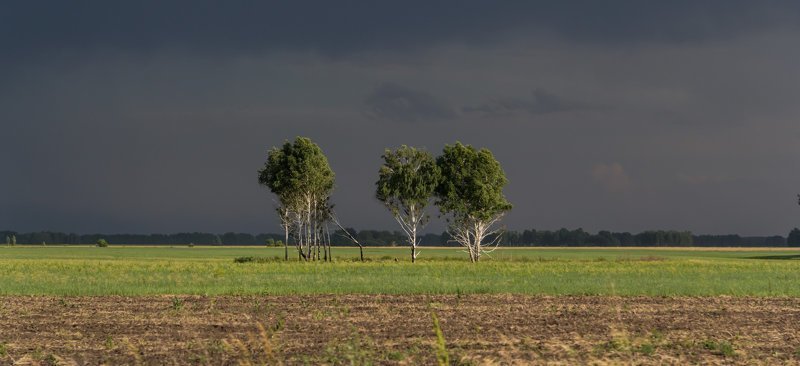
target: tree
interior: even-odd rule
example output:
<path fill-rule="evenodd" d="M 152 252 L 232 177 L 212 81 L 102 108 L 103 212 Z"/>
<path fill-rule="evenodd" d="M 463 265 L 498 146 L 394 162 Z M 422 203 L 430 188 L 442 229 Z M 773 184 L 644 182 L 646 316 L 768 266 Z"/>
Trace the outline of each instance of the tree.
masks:
<path fill-rule="evenodd" d="M 796 228 L 794 228 L 789 234 L 786 240 L 787 245 L 791 247 L 800 247 L 800 229 Z"/>
<path fill-rule="evenodd" d="M 431 154 L 425 151 L 403 145 L 395 151 L 386 150 L 382 157 L 384 161 L 379 171 L 379 178 L 376 184 L 376 198 L 384 204 L 390 211 L 403 230 L 411 247 L 411 261 L 414 262 L 418 254 L 417 249 L 418 244 L 417 233 L 427 222 L 429 218 L 425 210 L 437 186 L 439 178 L 439 170 L 434 159 Z"/>
<path fill-rule="evenodd" d="M 17 239 L 15 235 L 12 235 L 11 238 L 11 245 L 14 246 L 17 244 Z"/>
<path fill-rule="evenodd" d="M 6 241 L 6 243 L 9 247 L 11 244 L 11 240 L 9 236 L 7 236 L 5 237 Z"/>
<path fill-rule="evenodd" d="M 472 262 L 478 262 L 488 246 L 497 246 L 500 238 L 499 230 L 493 227 L 512 206 L 503 195 L 502 190 L 508 181 L 499 163 L 488 149 L 477 149 L 458 142 L 454 145 L 446 145 L 442 155 L 437 158 L 437 164 L 441 172 L 441 179 L 436 191 L 437 203 L 442 214 L 448 215 L 449 233 L 453 240 L 466 247 Z M 483 240 L 491 236 L 491 241 L 484 245 Z"/>
<path fill-rule="evenodd" d="M 100 239 L 96 242 L 96 246 L 99 247 L 108 247 L 109 244 L 108 243 L 105 239 Z"/>
<path fill-rule="evenodd" d="M 327 159 L 319 146 L 307 138 L 297 137 L 293 143 L 287 142 L 280 148 L 274 147 L 268 151 L 267 162 L 259 172 L 259 183 L 269 188 L 277 197 L 280 203 L 279 214 L 286 223 L 284 227 L 287 239 L 290 231 L 295 241 L 299 257 L 306 260 L 321 259 L 320 252 L 321 247 L 325 247 L 325 258 L 328 259 L 327 228 L 331 208 L 329 202 L 330 194 L 334 186 L 334 174 L 328 163 Z M 291 228 L 288 222 L 291 218 Z"/>

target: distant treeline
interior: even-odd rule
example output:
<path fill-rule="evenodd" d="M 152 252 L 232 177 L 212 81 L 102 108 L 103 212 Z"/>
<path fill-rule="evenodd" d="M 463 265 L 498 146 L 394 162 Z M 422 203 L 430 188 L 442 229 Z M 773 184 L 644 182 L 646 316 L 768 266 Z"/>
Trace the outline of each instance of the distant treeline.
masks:
<path fill-rule="evenodd" d="M 692 246 L 765 247 L 800 246 L 800 230 L 794 228 L 787 238 L 781 236 L 756 236 L 747 237 L 734 234 L 726 235 L 694 235 L 689 231 L 668 231 L 662 230 L 646 231 L 638 233 L 601 231 L 593 234 L 580 229 L 505 231 L 498 240 L 501 246 Z M 18 244 L 95 244 L 101 238 L 112 244 L 151 245 L 264 245 L 268 243 L 281 243 L 284 234 L 269 234 L 229 233 L 219 234 L 195 232 L 191 233 L 159 234 L 95 234 L 83 235 L 59 232 L 43 232 L 21 233 L 10 231 L 0 231 L 0 240 L 5 239 L 7 243 L 11 237 L 15 237 Z M 400 231 L 357 230 L 347 229 L 363 244 L 369 246 L 392 246 L 405 244 L 406 236 Z M 428 233 L 421 237 L 421 246 L 459 246 L 451 242 L 447 233 L 437 234 Z M 330 233 L 333 246 L 349 246 L 354 244 L 340 231 Z"/>

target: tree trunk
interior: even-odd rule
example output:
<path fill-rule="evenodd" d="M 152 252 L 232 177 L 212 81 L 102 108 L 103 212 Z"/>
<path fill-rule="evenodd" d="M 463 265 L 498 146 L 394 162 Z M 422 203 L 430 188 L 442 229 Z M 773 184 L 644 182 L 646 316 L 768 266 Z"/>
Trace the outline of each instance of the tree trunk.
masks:
<path fill-rule="evenodd" d="M 312 238 L 311 232 L 312 228 L 311 224 L 312 220 L 311 218 L 312 210 L 311 212 L 312 204 L 311 198 L 309 195 L 306 199 L 307 203 L 306 221 L 306 261 L 310 260 L 312 253 L 312 243 L 311 236 Z"/>
<path fill-rule="evenodd" d="M 475 255 L 475 250 L 473 246 L 473 244 L 468 244 L 468 247 L 470 259 L 472 263 L 474 263 L 476 262 Z"/>
<path fill-rule="evenodd" d="M 324 239 L 325 237 L 324 248 L 323 246 L 325 253 L 325 261 L 330 262 L 332 262 L 332 259 L 330 251 L 331 245 L 331 240 L 329 228 L 326 222 L 325 226 Z"/>
<path fill-rule="evenodd" d="M 412 263 L 415 263 L 416 257 L 417 256 L 416 251 L 416 246 L 417 244 L 416 239 L 417 221 L 417 217 L 414 205 L 411 205 L 409 210 L 410 214 L 410 225 L 405 225 L 409 228 L 405 231 L 410 234 L 409 239 L 411 246 Z"/>
<path fill-rule="evenodd" d="M 285 238 L 284 242 L 285 252 L 285 261 L 288 261 L 288 225 L 284 227 L 285 231 Z"/>

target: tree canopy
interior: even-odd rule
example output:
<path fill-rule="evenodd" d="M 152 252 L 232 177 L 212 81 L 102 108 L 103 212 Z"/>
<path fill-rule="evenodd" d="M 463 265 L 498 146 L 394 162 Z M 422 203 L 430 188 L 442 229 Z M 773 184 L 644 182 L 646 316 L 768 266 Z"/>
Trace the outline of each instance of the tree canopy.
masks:
<path fill-rule="evenodd" d="M 416 258 L 417 254 L 416 247 L 418 243 L 417 236 L 417 230 L 426 224 L 428 217 L 425 210 L 439 182 L 439 170 L 432 155 L 425 151 L 403 145 L 395 151 L 387 149 L 382 157 L 384 161 L 379 171 L 379 178 L 376 184 L 376 198 L 384 204 L 392 213 L 408 237 L 408 241 L 412 248 L 412 263 Z"/>
<path fill-rule="evenodd" d="M 334 173 L 330 167 L 327 159 L 320 147 L 309 139 L 304 137 L 297 137 L 293 143 L 285 142 L 282 147 L 270 149 L 264 168 L 259 171 L 259 183 L 266 186 L 284 202 L 292 201 L 303 195 L 323 195 L 331 191 L 334 185 Z"/>
<path fill-rule="evenodd" d="M 439 178 L 439 170 L 434 159 L 431 154 L 425 151 L 403 145 L 395 151 L 386 150 L 383 156 L 384 162 L 379 171 L 379 179 L 376 183 L 376 198 L 386 205 L 393 213 L 404 208 L 426 206 L 438 184 Z"/>
<path fill-rule="evenodd" d="M 481 220 L 487 220 L 512 208 L 502 191 L 507 182 L 507 178 L 499 163 L 488 149 L 477 150 L 471 146 L 465 145 L 458 142 L 453 145 L 446 145 L 442 155 L 436 160 L 441 172 L 442 179 L 436 190 L 437 202 L 442 213 L 452 213 L 457 216 L 464 215 Z"/>

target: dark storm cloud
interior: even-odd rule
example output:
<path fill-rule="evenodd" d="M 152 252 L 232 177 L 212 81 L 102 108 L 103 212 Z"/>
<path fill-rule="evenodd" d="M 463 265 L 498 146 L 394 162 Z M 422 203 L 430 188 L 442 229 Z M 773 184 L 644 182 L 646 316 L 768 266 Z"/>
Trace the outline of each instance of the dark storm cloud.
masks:
<path fill-rule="evenodd" d="M 542 89 L 537 89 L 532 92 L 532 98 L 499 98 L 486 103 L 475 106 L 466 106 L 461 109 L 467 113 L 476 113 L 484 116 L 503 115 L 520 111 L 535 115 L 578 110 L 590 109 L 591 107 L 583 103 L 572 101 L 546 91 Z"/>
<path fill-rule="evenodd" d="M 665 1 L 599 1 L 589 0 L 541 2 L 529 1 L 506 2 L 469 0 L 384 2 L 364 0 L 354 1 L 301 1 L 141 1 L 121 2 L 99 1 L 32 1 L 4 2 L 0 10 L 0 41 L 5 59 L 54 56 L 96 49 L 143 51 L 166 48 L 191 49 L 207 52 L 260 52 L 273 49 L 310 50 L 334 55 L 370 49 L 397 49 L 451 42 L 467 43 L 493 41 L 522 32 L 541 32 L 583 42 L 624 43 L 645 41 L 682 42 L 731 37 L 758 29 L 782 26 L 796 26 L 800 12 L 800 3 L 795 1 L 695 0 Z"/>
<path fill-rule="evenodd" d="M 393 83 L 383 83 L 374 89 L 366 98 L 364 102 L 366 107 L 365 113 L 372 118 L 401 122 L 411 122 L 430 121 L 451 119 L 456 116 L 453 108 L 446 102 L 426 92 L 415 90 Z"/>
<path fill-rule="evenodd" d="M 503 220 L 511 229 L 577 227 L 593 230 L 688 229 L 704 233 L 785 234 L 800 218 L 795 199 L 800 180 L 795 168 L 800 137 L 799 7 L 796 1 L 422 1 L 343 1 L 221 2 L 203 1 L 19 1 L 0 5 L 0 229 L 29 230 L 166 232 L 171 231 L 280 231 L 271 195 L 254 179 L 268 148 L 300 134 L 320 143 L 338 177 L 333 200 L 346 226 L 397 230 L 387 211 L 373 198 L 374 182 L 383 149 L 408 144 L 436 153 L 455 140 L 491 149 L 508 175 L 507 195 L 516 208 Z M 426 230 L 442 231 L 444 223 L 435 218 Z"/>

